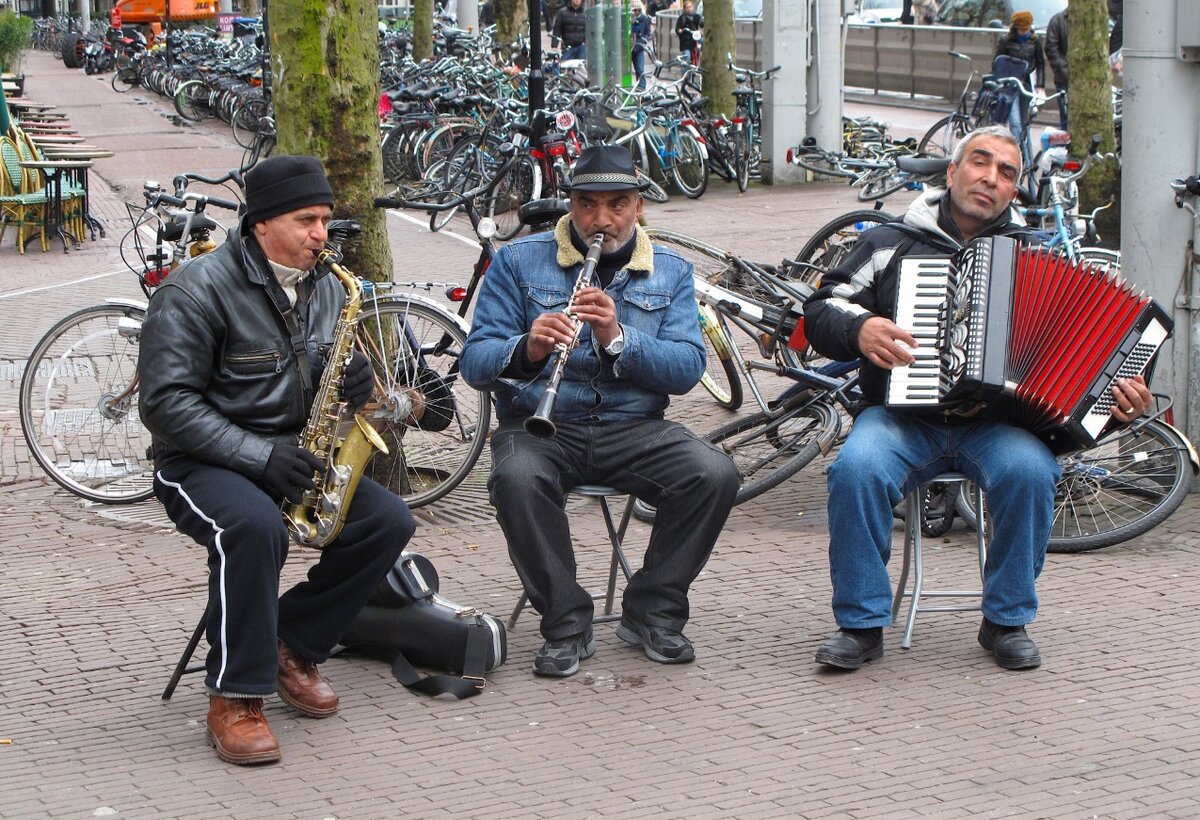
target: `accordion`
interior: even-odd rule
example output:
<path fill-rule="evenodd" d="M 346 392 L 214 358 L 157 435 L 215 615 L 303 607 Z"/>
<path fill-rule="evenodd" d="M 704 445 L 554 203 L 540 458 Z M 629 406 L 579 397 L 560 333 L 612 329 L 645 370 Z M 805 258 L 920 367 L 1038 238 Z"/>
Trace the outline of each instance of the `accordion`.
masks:
<path fill-rule="evenodd" d="M 1114 380 L 1146 373 L 1160 347 L 1171 334 L 1172 320 L 1158 304 L 1113 273 L 1001 236 L 977 239 L 955 258 L 914 257 L 902 259 L 897 286 L 895 322 L 919 339 L 913 364 L 893 368 L 888 377 L 886 405 L 893 408 L 952 410 L 982 404 L 995 411 L 989 414 L 1035 433 L 1057 454 L 1092 447 L 1110 418 Z"/>

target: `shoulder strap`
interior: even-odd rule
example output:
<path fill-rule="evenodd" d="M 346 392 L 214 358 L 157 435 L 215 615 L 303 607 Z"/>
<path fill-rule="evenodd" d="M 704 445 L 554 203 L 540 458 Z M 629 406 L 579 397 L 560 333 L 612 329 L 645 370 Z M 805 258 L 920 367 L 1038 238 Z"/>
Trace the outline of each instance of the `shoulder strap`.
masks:
<path fill-rule="evenodd" d="M 485 684 L 486 656 L 489 643 L 489 631 L 478 614 L 467 631 L 465 659 L 463 674 L 459 676 L 446 674 L 421 676 L 398 648 L 391 659 L 392 673 L 396 680 L 410 690 L 433 696 L 449 694 L 460 700 L 482 693 Z"/>
<path fill-rule="evenodd" d="M 926 244 L 931 245 L 940 250 L 953 254 L 961 249 L 957 245 L 944 237 L 921 230 L 898 220 L 890 222 L 884 223 L 887 227 L 892 228 L 905 235 Z"/>

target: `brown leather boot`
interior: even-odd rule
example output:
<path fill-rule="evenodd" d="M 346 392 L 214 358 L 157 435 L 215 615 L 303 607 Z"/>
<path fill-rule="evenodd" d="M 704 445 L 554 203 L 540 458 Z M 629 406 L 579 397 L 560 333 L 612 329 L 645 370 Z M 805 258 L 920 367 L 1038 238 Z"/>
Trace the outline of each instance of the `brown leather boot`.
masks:
<path fill-rule="evenodd" d="M 315 664 L 299 656 L 285 644 L 280 641 L 279 652 L 278 693 L 283 700 L 306 716 L 317 718 L 324 718 L 335 714 L 339 707 L 339 699 L 328 682 L 321 676 Z"/>
<path fill-rule="evenodd" d="M 281 750 L 278 742 L 272 733 L 262 710 L 263 699 L 229 698 L 210 694 L 210 707 L 207 719 L 207 736 L 210 744 L 214 746 L 220 759 L 238 765 L 249 765 L 274 762 L 281 760 Z"/>

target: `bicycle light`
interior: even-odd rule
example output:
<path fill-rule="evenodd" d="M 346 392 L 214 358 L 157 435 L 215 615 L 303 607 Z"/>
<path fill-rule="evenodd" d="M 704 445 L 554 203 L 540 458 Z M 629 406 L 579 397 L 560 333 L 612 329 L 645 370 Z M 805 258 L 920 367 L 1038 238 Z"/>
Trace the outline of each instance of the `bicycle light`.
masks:
<path fill-rule="evenodd" d="M 455 285 L 446 287 L 445 294 L 448 300 L 455 302 L 461 302 L 465 300 L 467 292 L 467 289 L 461 286 Z"/>

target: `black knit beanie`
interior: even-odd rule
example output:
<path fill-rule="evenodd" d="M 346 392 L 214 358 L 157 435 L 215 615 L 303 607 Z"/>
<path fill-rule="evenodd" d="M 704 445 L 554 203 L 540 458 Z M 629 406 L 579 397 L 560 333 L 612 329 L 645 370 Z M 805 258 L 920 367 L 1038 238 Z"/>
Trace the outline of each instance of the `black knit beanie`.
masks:
<path fill-rule="evenodd" d="M 246 204 L 245 223 L 247 227 L 279 215 L 308 206 L 324 204 L 333 207 L 334 195 L 320 161 L 314 157 L 300 156 L 274 156 L 257 164 L 245 174 L 245 200 Z"/>

